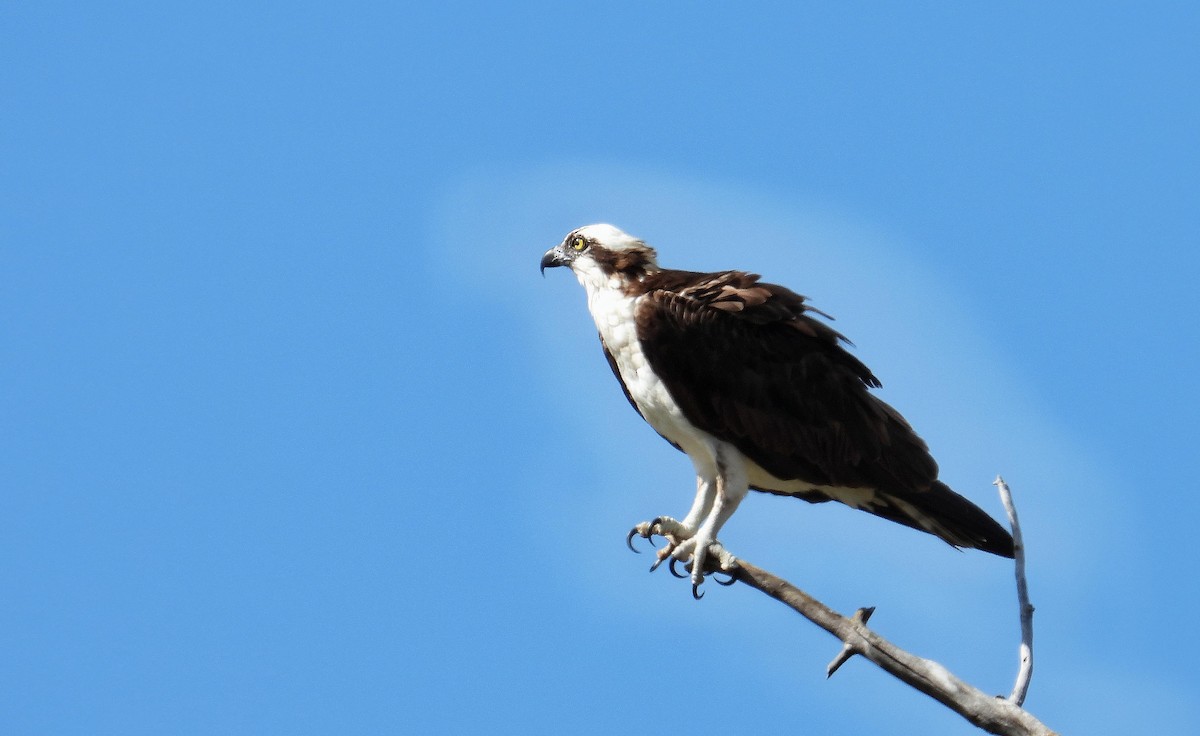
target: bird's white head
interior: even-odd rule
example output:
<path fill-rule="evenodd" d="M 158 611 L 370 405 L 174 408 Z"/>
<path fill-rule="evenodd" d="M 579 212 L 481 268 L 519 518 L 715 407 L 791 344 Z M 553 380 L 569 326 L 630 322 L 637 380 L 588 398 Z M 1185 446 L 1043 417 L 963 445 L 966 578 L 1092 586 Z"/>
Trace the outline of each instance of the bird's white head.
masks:
<path fill-rule="evenodd" d="M 541 268 L 569 266 L 583 284 L 597 286 L 604 282 L 636 280 L 648 273 L 658 270 L 656 252 L 644 242 L 609 224 L 595 224 L 581 227 L 569 233 L 559 245 L 547 251 L 541 261 Z"/>

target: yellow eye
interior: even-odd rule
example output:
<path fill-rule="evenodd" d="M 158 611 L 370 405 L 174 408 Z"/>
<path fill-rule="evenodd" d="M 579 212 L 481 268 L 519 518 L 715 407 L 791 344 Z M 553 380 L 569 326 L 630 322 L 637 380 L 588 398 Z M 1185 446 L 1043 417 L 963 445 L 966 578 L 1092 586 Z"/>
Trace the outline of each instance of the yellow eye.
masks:
<path fill-rule="evenodd" d="M 586 245 L 584 238 L 580 237 L 576 237 L 573 243 L 573 248 L 577 251 L 581 251 L 585 249 Z"/>

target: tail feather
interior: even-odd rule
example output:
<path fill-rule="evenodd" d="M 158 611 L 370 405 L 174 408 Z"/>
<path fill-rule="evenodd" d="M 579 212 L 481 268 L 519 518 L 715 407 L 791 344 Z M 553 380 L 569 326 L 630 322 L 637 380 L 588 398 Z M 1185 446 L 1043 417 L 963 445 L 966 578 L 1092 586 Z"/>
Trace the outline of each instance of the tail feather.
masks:
<path fill-rule="evenodd" d="M 1014 555 L 1013 541 L 1009 532 L 984 511 L 939 481 L 935 481 L 928 491 L 916 493 L 908 492 L 902 494 L 882 493 L 891 508 L 873 508 L 873 512 L 886 518 L 932 534 L 957 547 L 974 548 L 1011 559 Z"/>

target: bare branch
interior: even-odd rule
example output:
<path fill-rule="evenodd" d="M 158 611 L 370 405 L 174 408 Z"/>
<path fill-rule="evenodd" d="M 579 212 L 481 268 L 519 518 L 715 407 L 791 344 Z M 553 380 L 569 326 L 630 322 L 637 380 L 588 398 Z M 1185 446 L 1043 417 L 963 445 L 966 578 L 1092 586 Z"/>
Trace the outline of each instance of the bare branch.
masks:
<path fill-rule="evenodd" d="M 937 662 L 915 656 L 885 640 L 866 626 L 865 616 L 857 620 L 843 616 L 785 580 L 738 558 L 732 570 L 726 570 L 727 574 L 783 603 L 845 643 L 853 652 L 863 656 L 902 681 L 949 707 L 973 724 L 991 733 L 1015 736 L 1056 736 L 1054 732 L 1018 705 L 1006 699 L 990 696 L 958 678 Z"/>
<path fill-rule="evenodd" d="M 831 677 L 841 666 L 857 653 L 849 642 L 846 642 L 837 656 L 830 663 L 827 667 L 827 678 Z M 851 620 L 856 623 L 866 624 L 875 610 L 874 606 L 866 608 L 859 608 L 855 613 Z"/>
<path fill-rule="evenodd" d="M 1025 571 L 1025 552 L 1017 514 L 1009 487 L 1002 477 L 998 476 L 993 484 L 998 486 L 1000 496 L 1010 523 L 1014 547 L 1014 558 L 1021 631 L 1020 658 L 1018 674 L 1009 701 L 1019 706 L 1023 705 L 1031 680 L 1033 668 L 1033 630 L 1032 623 L 1034 608 L 1029 601 Z"/>

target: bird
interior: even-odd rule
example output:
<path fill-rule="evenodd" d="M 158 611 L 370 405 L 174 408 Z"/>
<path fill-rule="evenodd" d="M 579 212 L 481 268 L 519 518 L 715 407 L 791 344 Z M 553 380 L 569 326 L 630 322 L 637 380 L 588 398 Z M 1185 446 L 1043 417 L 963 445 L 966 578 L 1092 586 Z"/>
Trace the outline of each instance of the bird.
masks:
<path fill-rule="evenodd" d="M 690 458 L 696 474 L 696 492 L 690 509 L 682 519 L 662 515 L 635 525 L 625 539 L 632 550 L 634 537 L 666 539 L 651 569 L 669 559 L 672 573 L 677 561 L 689 568 L 693 597 L 701 598 L 699 588 L 710 569 L 731 573 L 737 562 L 716 536 L 751 490 L 819 503 L 834 501 L 933 535 L 958 548 L 974 548 L 1010 559 L 1014 553 L 1012 535 L 987 513 L 940 481 L 938 466 L 925 443 L 898 411 L 871 392 L 883 384 L 849 349 L 851 342 L 827 323 L 834 318 L 810 305 L 807 298 L 746 271 L 697 272 L 659 267 L 656 249 L 611 224 L 594 224 L 575 229 L 541 257 L 540 268 L 570 268 L 583 288 L 605 357 L 628 402 L 659 435 Z"/>

